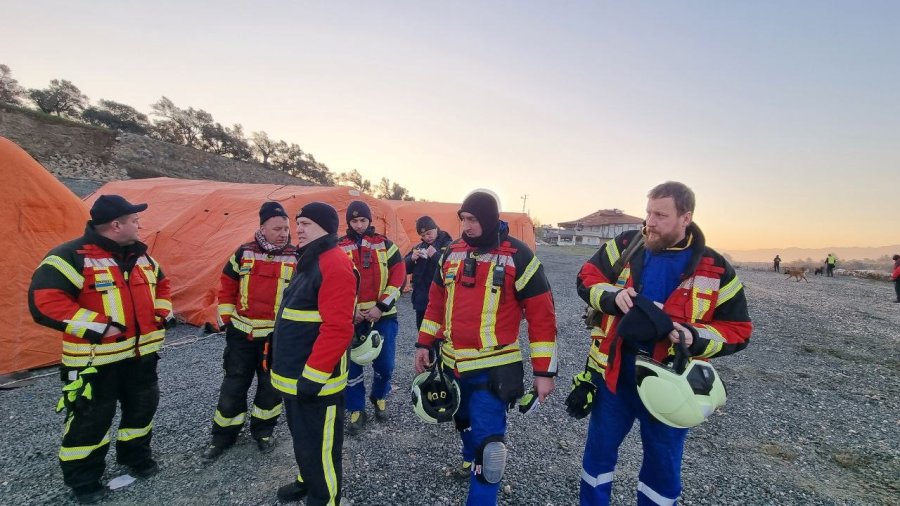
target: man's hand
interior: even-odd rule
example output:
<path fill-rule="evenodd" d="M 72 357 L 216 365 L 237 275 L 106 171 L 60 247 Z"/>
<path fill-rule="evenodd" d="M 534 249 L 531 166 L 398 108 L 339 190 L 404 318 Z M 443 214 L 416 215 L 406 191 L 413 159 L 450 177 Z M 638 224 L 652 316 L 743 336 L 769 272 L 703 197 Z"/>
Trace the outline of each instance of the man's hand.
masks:
<path fill-rule="evenodd" d="M 692 345 L 693 341 L 693 335 L 690 330 L 689 330 L 677 322 L 673 322 L 675 329 L 668 334 L 668 338 L 669 338 L 671 342 L 676 344 L 680 341 L 679 330 L 685 337 L 685 344 L 688 348 Z"/>
<path fill-rule="evenodd" d="M 353 322 L 355 326 L 356 325 L 357 325 L 366 319 L 364 312 L 361 311 L 357 309 L 354 314 Z"/>
<path fill-rule="evenodd" d="M 430 355 L 430 350 L 423 348 L 417 348 L 414 359 L 414 367 L 417 374 L 420 374 L 432 366 L 432 362 L 429 361 Z"/>
<path fill-rule="evenodd" d="M 535 376 L 533 384 L 534 390 L 538 397 L 539 402 L 544 403 L 546 398 L 551 394 L 554 389 L 555 382 L 553 377 Z"/>
<path fill-rule="evenodd" d="M 372 323 L 377 322 L 381 317 L 383 313 L 378 307 L 374 307 L 362 312 L 366 320 Z"/>
<path fill-rule="evenodd" d="M 619 291 L 615 297 L 615 302 L 618 308 L 626 315 L 630 309 L 634 305 L 633 298 L 637 296 L 637 293 L 632 286 Z"/>

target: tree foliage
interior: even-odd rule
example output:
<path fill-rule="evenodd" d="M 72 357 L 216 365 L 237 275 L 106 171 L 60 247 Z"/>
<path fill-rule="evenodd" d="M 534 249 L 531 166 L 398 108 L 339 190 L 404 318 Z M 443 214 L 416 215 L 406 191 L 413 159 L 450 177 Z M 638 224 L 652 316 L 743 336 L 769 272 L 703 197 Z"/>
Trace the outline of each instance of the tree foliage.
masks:
<path fill-rule="evenodd" d="M 349 186 L 365 193 L 372 193 L 372 184 L 370 180 L 364 179 L 362 175 L 355 168 L 348 173 L 341 173 L 335 178 L 335 182 L 340 185 Z"/>
<path fill-rule="evenodd" d="M 88 123 L 112 129 L 141 135 L 145 135 L 149 132 L 150 124 L 147 115 L 138 111 L 134 108 L 128 105 L 109 100 L 101 99 L 96 106 L 89 107 L 82 112 L 82 119 Z"/>
<path fill-rule="evenodd" d="M 197 148 L 201 147 L 201 140 L 204 128 L 210 128 L 213 124 L 213 118 L 211 114 L 201 109 L 188 108 L 184 109 L 179 108 L 168 98 L 163 96 L 159 101 L 151 105 L 152 114 L 160 119 L 154 122 L 152 132 L 153 136 L 165 141 Z"/>
<path fill-rule="evenodd" d="M 375 188 L 377 198 L 391 200 L 413 201 L 415 198 L 409 194 L 409 191 L 395 182 L 391 183 L 389 179 L 383 176 Z"/>
<path fill-rule="evenodd" d="M 0 103 L 6 103 L 16 105 L 22 105 L 22 100 L 26 95 L 25 90 L 19 84 L 17 80 L 12 77 L 11 70 L 6 64 L 0 64 Z"/>
<path fill-rule="evenodd" d="M 306 153 L 296 144 L 292 143 L 289 145 L 283 141 L 279 141 L 276 146 L 276 150 L 272 158 L 272 165 L 276 168 L 294 176 L 316 184 L 327 185 L 334 185 L 334 179 L 327 166 L 318 162 L 311 154 Z"/>
<path fill-rule="evenodd" d="M 286 144 L 282 141 L 276 141 L 270 138 L 266 132 L 261 131 L 259 132 L 253 132 L 251 136 L 251 140 L 253 144 L 252 148 L 259 158 L 264 166 L 269 167 L 271 158 L 276 155 L 281 144 Z"/>
<path fill-rule="evenodd" d="M 242 125 L 238 124 L 233 125 L 231 128 L 223 127 L 220 123 L 216 123 L 205 125 L 201 128 L 200 148 L 206 151 L 238 160 L 247 161 L 253 159 L 253 154 L 249 143 L 244 134 Z"/>
<path fill-rule="evenodd" d="M 76 118 L 80 117 L 81 110 L 84 110 L 88 103 L 88 97 L 79 90 L 72 82 L 62 79 L 53 79 L 47 88 L 41 89 L 33 89 L 29 90 L 29 97 L 42 112 L 49 114 L 55 113 L 58 117 L 64 115 Z"/>

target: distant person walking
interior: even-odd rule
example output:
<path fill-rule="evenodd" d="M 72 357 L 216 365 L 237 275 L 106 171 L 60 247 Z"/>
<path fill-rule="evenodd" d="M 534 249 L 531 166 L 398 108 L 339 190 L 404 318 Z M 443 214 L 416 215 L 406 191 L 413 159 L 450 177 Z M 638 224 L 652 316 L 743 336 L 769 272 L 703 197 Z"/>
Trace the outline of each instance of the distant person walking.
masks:
<path fill-rule="evenodd" d="M 779 255 L 776 255 L 776 256 L 773 261 L 774 265 L 774 272 L 779 273 L 780 271 L 780 266 L 781 260 Z"/>
<path fill-rule="evenodd" d="M 833 253 L 829 253 L 825 261 L 826 267 L 826 273 L 827 277 L 833 277 L 833 273 L 836 263 L 836 257 Z"/>
<path fill-rule="evenodd" d="M 894 261 L 894 268 L 892 274 L 892 280 L 894 281 L 896 298 L 894 302 L 896 303 L 900 303 L 900 255 L 896 254 L 892 257 Z"/>

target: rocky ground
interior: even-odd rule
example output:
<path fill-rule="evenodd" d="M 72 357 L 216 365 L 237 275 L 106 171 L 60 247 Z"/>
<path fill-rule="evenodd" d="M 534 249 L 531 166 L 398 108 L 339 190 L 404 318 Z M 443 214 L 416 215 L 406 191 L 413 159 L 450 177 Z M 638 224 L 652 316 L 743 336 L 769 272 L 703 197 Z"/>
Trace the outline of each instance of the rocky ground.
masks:
<path fill-rule="evenodd" d="M 891 303 L 894 288 L 887 283 L 847 277 L 812 278 L 809 283 L 787 281 L 775 273 L 741 270 L 756 327 L 750 346 L 740 354 L 714 361 L 728 388 L 728 405 L 690 434 L 685 451 L 683 505 L 791 505 L 896 504 L 900 495 L 900 351 L 900 305 Z M 111 493 L 107 504 L 276 504 L 275 489 L 293 478 L 295 469 L 289 436 L 283 422 L 278 428 L 279 445 L 271 456 L 262 457 L 249 437 L 243 435 L 237 445 L 212 465 L 203 465 L 199 456 L 207 440 L 221 375 L 220 363 L 223 339 L 183 325 L 171 333 L 160 364 L 162 399 L 154 426 L 154 452 L 162 464 L 161 474 Z M 452 425 L 432 426 L 421 423 L 411 411 L 408 390 L 412 375 L 413 314 L 407 296 L 401 301 L 401 328 L 389 423 L 371 425 L 364 435 L 346 438 L 344 449 L 344 495 L 353 505 L 456 505 L 464 503 L 466 485 L 446 475 L 459 462 L 458 439 Z M 543 246 L 539 251 L 555 292 L 562 357 L 558 391 L 533 415 L 510 414 L 510 461 L 499 503 L 506 505 L 576 505 L 586 422 L 566 417 L 563 402 L 571 375 L 582 367 L 588 339 L 580 319 L 583 305 L 574 292 L 574 277 L 586 255 Z M 13 390 L 0 391 L 0 405 L 6 424 L 0 435 L 0 504 L 70 504 L 56 458 L 64 416 L 52 413 L 61 388 L 57 375 L 51 374 Z M 639 439 L 632 434 L 623 445 L 614 488 L 614 504 L 633 504 L 640 453 Z M 107 480 L 126 472 L 108 455 Z"/>

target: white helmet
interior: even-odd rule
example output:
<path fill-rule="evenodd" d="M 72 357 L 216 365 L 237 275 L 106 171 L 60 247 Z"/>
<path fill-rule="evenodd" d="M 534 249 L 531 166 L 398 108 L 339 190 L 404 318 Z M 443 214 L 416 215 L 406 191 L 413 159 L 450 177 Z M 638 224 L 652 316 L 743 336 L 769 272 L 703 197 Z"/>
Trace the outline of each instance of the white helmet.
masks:
<path fill-rule="evenodd" d="M 679 348 L 675 360 L 671 366 L 664 365 L 646 356 L 638 356 L 636 363 L 636 378 L 638 394 L 646 409 L 658 420 L 670 426 L 678 428 L 689 428 L 698 425 L 707 419 L 715 409 L 724 405 L 727 399 L 726 388 L 712 365 L 707 362 L 696 360 L 688 362 L 686 349 Z"/>
<path fill-rule="evenodd" d="M 416 415 L 425 422 L 434 424 L 451 421 L 460 406 L 461 394 L 457 382 L 450 376 L 445 374 L 439 360 L 435 360 L 435 364 L 431 369 L 424 372 L 415 377 L 411 388 L 413 408 Z"/>
<path fill-rule="evenodd" d="M 362 366 L 369 365 L 379 356 L 382 348 L 383 340 L 380 334 L 377 330 L 373 330 L 367 334 L 358 334 L 353 339 L 350 351 L 350 359 L 355 363 Z"/>

